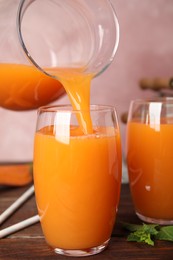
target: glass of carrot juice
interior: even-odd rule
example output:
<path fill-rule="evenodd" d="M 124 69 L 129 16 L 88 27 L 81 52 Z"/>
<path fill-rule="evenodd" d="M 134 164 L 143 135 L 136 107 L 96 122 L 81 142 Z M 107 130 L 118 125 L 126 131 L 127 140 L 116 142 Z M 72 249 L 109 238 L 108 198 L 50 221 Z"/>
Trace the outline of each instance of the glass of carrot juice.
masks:
<path fill-rule="evenodd" d="M 147 100 L 136 100 L 131 102 L 129 110 L 127 128 L 127 163 L 130 187 L 135 209 L 137 216 L 142 220 L 146 222 L 162 224 L 173 224 L 173 144 L 173 98 L 157 98 L 159 99 Z"/>
<path fill-rule="evenodd" d="M 56 253 L 71 256 L 86 256 L 96 254 L 100 252 L 106 248 L 109 242 L 114 225 L 118 208 L 120 194 L 121 180 L 121 148 L 119 127 L 115 107 L 94 105 L 90 107 L 90 111 L 73 110 L 70 106 L 66 106 L 54 106 L 41 107 L 38 111 L 38 117 L 34 145 L 34 181 L 37 206 L 43 232 L 48 245 L 53 248 Z M 89 121 L 90 127 L 84 132 L 85 126 Z"/>

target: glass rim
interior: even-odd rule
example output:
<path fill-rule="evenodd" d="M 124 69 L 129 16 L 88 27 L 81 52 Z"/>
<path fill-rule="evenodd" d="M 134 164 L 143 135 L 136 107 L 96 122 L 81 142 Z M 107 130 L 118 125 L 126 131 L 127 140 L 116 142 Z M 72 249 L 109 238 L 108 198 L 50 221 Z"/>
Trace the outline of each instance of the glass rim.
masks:
<path fill-rule="evenodd" d="M 89 106 L 90 108 L 89 110 L 73 109 L 72 105 L 68 104 L 62 104 L 58 105 L 50 105 L 42 106 L 38 108 L 38 113 L 45 112 L 59 112 L 63 113 L 70 112 L 74 113 L 85 112 L 103 112 L 112 111 L 117 113 L 116 110 L 115 106 L 111 105 L 92 104 Z"/>
<path fill-rule="evenodd" d="M 173 101 L 173 97 L 169 97 L 169 96 L 167 97 L 157 97 L 142 99 L 143 98 L 139 99 L 135 99 L 131 100 L 131 102 L 129 103 L 134 104 L 143 104 L 158 103 L 165 103 L 169 104 L 170 102 L 172 105 Z"/>

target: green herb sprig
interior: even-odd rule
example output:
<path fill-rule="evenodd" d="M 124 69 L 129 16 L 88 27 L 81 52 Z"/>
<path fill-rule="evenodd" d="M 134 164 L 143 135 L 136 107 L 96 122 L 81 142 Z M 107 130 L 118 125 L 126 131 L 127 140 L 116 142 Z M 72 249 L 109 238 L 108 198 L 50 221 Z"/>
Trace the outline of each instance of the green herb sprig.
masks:
<path fill-rule="evenodd" d="M 154 241 L 157 240 L 161 240 L 172 241 L 173 243 L 173 226 L 163 226 L 152 224 L 144 224 L 144 223 L 140 225 L 136 224 L 132 224 L 123 222 L 122 225 L 126 230 L 130 231 L 130 233 L 127 238 L 128 241 L 132 241 L 145 243 L 149 245 L 154 246 Z"/>

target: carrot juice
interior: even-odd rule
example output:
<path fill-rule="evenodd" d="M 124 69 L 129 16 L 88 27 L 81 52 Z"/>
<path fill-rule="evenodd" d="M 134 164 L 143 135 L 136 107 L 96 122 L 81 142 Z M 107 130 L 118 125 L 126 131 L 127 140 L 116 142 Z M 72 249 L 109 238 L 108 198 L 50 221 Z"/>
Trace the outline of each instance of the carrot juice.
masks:
<path fill-rule="evenodd" d="M 34 177 L 37 205 L 43 231 L 48 244 L 55 248 L 59 248 L 72 250 L 76 249 L 80 250 L 99 246 L 108 241 L 111 235 L 115 220 L 119 200 L 121 177 L 121 163 L 120 138 L 119 133 L 113 128 L 102 128 L 93 130 L 93 134 L 87 135 L 81 133 L 78 128 L 72 128 L 69 138 L 66 143 L 56 138 L 53 128 L 50 126 L 42 129 L 37 132 L 35 137 L 34 166 Z"/>
<path fill-rule="evenodd" d="M 87 74 L 83 74 L 80 69 L 71 69 L 58 69 L 56 75 L 64 87 L 71 103 L 72 108 L 70 110 L 61 112 L 59 107 L 54 108 L 50 107 L 41 108 L 38 113 L 37 128 L 34 145 L 34 180 L 37 205 L 43 232 L 48 244 L 53 247 L 56 253 L 76 256 L 91 255 L 101 252 L 108 244 L 113 228 L 119 201 L 121 180 L 121 150 L 119 129 L 117 123 L 114 109 L 106 110 L 100 106 L 96 106 L 96 110 L 90 111 L 90 85 L 93 75 Z M 95 114 L 91 118 L 91 112 Z"/>
<path fill-rule="evenodd" d="M 133 199 L 136 211 L 139 217 L 143 217 L 157 220 L 165 220 L 169 221 L 173 220 L 173 189 L 172 185 L 173 181 L 173 137 L 172 139 L 173 131 L 173 124 L 164 124 L 166 123 L 155 124 L 154 127 L 148 124 L 137 122 L 129 122 L 127 128 L 127 160 L 129 176 L 130 185 Z"/>
<path fill-rule="evenodd" d="M 86 134 L 91 133 L 92 133 L 92 124 L 89 111 L 90 107 L 90 93 L 91 81 L 94 76 L 90 72 L 89 74 L 85 74 L 82 72 L 82 68 L 54 68 L 54 70 L 50 69 L 46 69 L 49 73 L 57 76 L 57 77 L 63 85 L 66 92 L 69 98 L 71 104 L 74 110 L 81 110 L 80 114 L 77 114 L 78 120 L 80 127 L 81 131 Z M 82 112 L 85 111 L 85 113 Z"/>
<path fill-rule="evenodd" d="M 35 68 L 31 66 L 19 64 L 15 64 L 1 63 L 0 66 L 0 106 L 7 109 L 14 110 L 26 110 L 35 109 L 40 106 L 45 105 L 59 98 L 65 91 L 62 85 L 59 81 L 47 76 Z"/>

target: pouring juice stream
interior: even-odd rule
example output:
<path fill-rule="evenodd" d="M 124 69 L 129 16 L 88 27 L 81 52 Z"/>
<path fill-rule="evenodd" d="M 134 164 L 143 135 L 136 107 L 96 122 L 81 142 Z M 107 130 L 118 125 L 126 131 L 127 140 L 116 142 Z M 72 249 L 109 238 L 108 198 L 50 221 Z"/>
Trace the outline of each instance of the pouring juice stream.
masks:
<path fill-rule="evenodd" d="M 78 115 L 78 120 L 79 126 L 83 134 L 88 134 L 92 133 L 92 124 L 89 111 L 90 109 L 90 91 L 91 81 L 94 75 L 90 74 L 84 74 L 81 69 L 77 68 L 77 69 L 64 68 L 62 69 L 56 69 L 52 70 L 48 69 L 47 70 L 51 75 L 53 71 L 54 73 L 57 77 L 64 87 L 69 98 L 72 106 L 74 110 L 82 111 Z"/>

